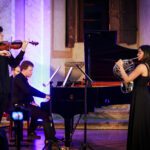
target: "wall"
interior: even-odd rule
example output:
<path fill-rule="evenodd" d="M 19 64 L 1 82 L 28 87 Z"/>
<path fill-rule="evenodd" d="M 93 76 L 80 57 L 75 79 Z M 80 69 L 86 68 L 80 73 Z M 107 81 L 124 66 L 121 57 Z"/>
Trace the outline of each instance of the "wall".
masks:
<path fill-rule="evenodd" d="M 33 85 L 40 89 L 44 91 L 49 92 L 49 88 L 43 88 L 42 83 L 47 82 L 50 76 L 60 64 L 62 67 L 57 75 L 54 80 L 56 85 L 56 81 L 64 79 L 66 73 L 65 70 L 65 62 L 84 62 L 84 47 L 83 43 L 75 43 L 75 47 L 71 49 L 65 47 L 65 26 L 66 24 L 65 0 L 0 0 L 0 25 L 4 27 L 5 39 L 7 40 L 11 40 L 11 38 L 16 39 L 25 40 L 23 39 L 29 40 L 27 39 L 38 41 L 39 45 L 36 47 L 29 45 L 27 51 L 25 55 L 25 59 L 31 60 L 35 65 L 35 70 L 33 76 L 30 81 Z M 138 0 L 138 30 L 137 28 L 138 34 L 138 40 L 137 45 L 130 45 L 124 44 L 124 46 L 133 48 L 137 48 L 138 45 L 143 44 L 150 44 L 150 39 L 149 41 L 150 33 L 150 19 L 149 21 L 150 11 L 149 9 L 150 5 L 150 0 Z M 15 56 L 19 51 L 11 51 Z"/>
<path fill-rule="evenodd" d="M 29 81 L 33 84 L 32 85 L 41 90 L 47 93 L 49 93 L 49 88 L 43 88 L 42 83 L 47 81 L 49 79 L 50 75 L 50 60 L 51 42 L 50 44 L 51 38 L 51 21 L 50 23 L 51 17 L 52 6 L 50 0 L 1 0 L 0 3 L 0 25 L 4 27 L 5 40 L 24 40 L 35 41 L 39 42 L 39 45 L 35 47 L 36 46 L 28 45 L 28 46 L 24 59 L 25 60 L 29 60 L 33 62 L 35 66 L 33 75 Z M 11 50 L 14 56 L 16 56 L 19 51 L 20 50 L 17 51 Z"/>
<path fill-rule="evenodd" d="M 76 43 L 74 48 L 66 48 L 65 46 L 66 22 L 66 1 L 64 0 L 53 0 L 52 3 L 53 12 L 52 15 L 52 38 L 51 45 L 52 43 L 51 60 L 51 75 L 60 65 L 61 67 L 61 68 L 53 80 L 54 81 L 53 85 L 56 85 L 57 81 L 63 81 L 69 68 L 67 70 L 65 64 L 69 62 L 83 62 L 84 60 L 84 50 L 83 43 Z M 73 77 L 75 74 L 74 70 L 72 75 Z M 76 70 L 75 68 L 73 69 Z M 79 77 L 81 74 L 80 72 L 80 74 Z"/>
<path fill-rule="evenodd" d="M 149 20 L 150 14 L 150 8 L 149 10 L 150 6 L 150 1 L 148 0 L 139 0 L 139 14 L 138 12 L 139 20 L 139 45 L 144 44 L 150 44 L 150 18 Z"/>

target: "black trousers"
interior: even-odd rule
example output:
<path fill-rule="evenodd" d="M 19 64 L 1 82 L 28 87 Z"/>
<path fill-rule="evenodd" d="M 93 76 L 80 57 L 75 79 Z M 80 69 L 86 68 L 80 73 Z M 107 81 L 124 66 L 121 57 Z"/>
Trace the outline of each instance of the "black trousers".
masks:
<path fill-rule="evenodd" d="M 0 149 L 3 150 L 8 150 L 9 149 L 8 145 L 8 142 L 5 130 L 1 128 L 0 129 Z"/>
<path fill-rule="evenodd" d="M 6 109 L 6 105 L 8 104 L 8 98 L 6 94 L 6 96 L 4 95 L 0 95 L 0 122 L 1 122 L 3 114 L 3 113 Z"/>
<path fill-rule="evenodd" d="M 45 112 L 46 111 L 41 110 L 41 108 L 36 106 L 30 105 L 31 104 L 27 105 L 27 109 L 29 110 L 31 117 L 31 121 L 30 126 L 28 131 L 30 132 L 34 132 L 37 126 L 37 119 L 42 119 L 43 121 L 42 125 L 43 123 L 43 125 L 45 137 L 45 139 L 49 139 L 51 140 L 55 139 L 55 130 L 53 121 L 52 116 Z"/>

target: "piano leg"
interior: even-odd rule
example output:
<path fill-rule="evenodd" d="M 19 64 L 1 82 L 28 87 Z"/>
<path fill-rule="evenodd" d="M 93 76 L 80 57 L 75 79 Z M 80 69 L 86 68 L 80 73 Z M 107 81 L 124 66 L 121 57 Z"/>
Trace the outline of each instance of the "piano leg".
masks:
<path fill-rule="evenodd" d="M 70 147 L 71 141 L 72 141 L 71 136 L 72 131 L 73 127 L 73 119 L 71 118 L 66 118 L 64 119 L 65 127 L 65 145 L 66 147 Z"/>

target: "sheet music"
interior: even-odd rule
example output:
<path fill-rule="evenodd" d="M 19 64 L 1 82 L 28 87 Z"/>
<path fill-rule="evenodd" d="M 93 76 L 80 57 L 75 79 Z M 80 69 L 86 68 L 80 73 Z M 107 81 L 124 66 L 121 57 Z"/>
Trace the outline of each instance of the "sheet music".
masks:
<path fill-rule="evenodd" d="M 65 86 L 69 77 L 70 76 L 73 69 L 73 67 L 70 67 L 70 68 L 64 81 L 62 87 L 66 87 Z"/>

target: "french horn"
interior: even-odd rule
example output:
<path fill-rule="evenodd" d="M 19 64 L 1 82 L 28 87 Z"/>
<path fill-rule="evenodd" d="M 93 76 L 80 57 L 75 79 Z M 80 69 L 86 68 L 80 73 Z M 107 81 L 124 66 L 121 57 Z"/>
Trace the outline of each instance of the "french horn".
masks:
<path fill-rule="evenodd" d="M 128 59 L 123 60 L 123 67 L 125 71 L 128 75 L 133 71 L 135 67 L 135 62 L 133 61 L 137 59 L 137 57 L 134 58 Z M 122 82 L 121 85 L 121 92 L 124 93 L 128 93 L 132 92 L 134 84 L 134 82 L 132 81 L 128 83 L 126 83 Z M 113 68 L 113 73 L 115 77 L 116 77 L 120 80 L 122 80 L 122 79 L 119 68 L 117 64 L 115 64 Z"/>

